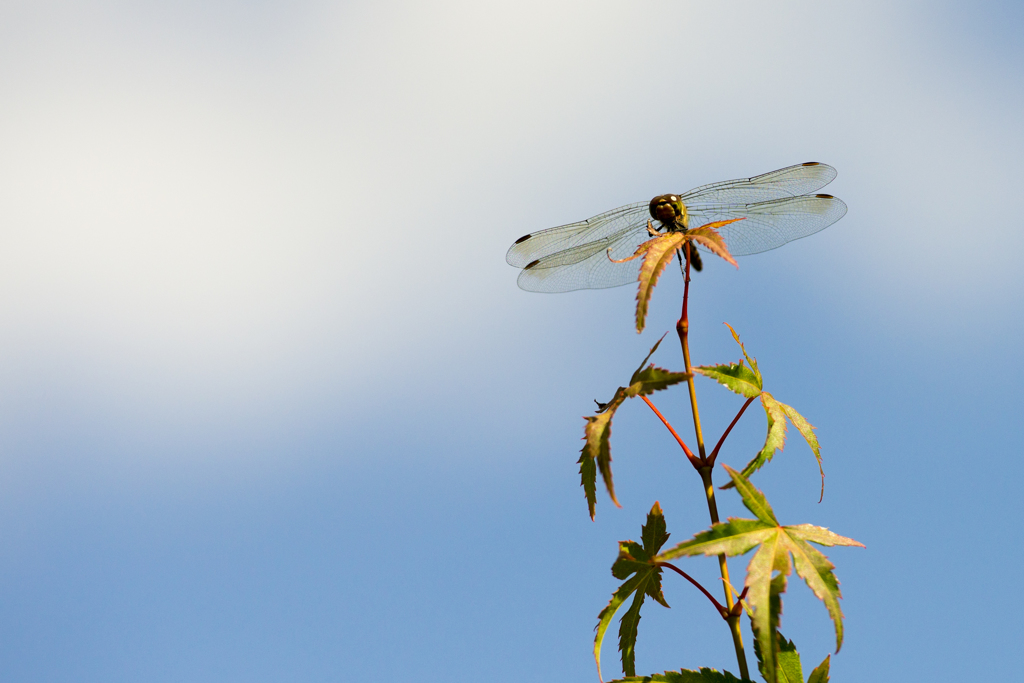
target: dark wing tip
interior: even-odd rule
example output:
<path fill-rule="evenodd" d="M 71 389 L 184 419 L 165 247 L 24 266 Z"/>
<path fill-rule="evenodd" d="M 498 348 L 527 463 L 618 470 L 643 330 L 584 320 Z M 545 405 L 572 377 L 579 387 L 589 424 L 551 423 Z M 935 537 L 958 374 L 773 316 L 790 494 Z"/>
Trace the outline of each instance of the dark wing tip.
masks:
<path fill-rule="evenodd" d="M 518 239 L 514 242 L 515 246 L 531 238 L 533 234 L 527 234 Z"/>
<path fill-rule="evenodd" d="M 532 268 L 538 264 L 540 260 L 541 259 L 535 259 L 526 265 L 523 269 L 524 270 L 528 270 Z"/>
<path fill-rule="evenodd" d="M 821 163 L 819 162 L 806 162 L 800 165 L 804 166 L 804 167 L 821 165 Z"/>
<path fill-rule="evenodd" d="M 817 195 L 813 195 L 818 198 L 829 199 L 834 199 L 836 198 L 831 195 L 827 194 L 815 194 Z"/>

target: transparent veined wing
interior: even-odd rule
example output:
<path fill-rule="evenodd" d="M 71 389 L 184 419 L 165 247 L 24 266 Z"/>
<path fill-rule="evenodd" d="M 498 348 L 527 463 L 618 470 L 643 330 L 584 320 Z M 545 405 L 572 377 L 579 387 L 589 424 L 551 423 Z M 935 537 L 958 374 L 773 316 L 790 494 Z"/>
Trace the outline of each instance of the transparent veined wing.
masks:
<path fill-rule="evenodd" d="M 568 250 L 615 236 L 621 237 L 623 232 L 631 228 L 645 228 L 648 217 L 648 203 L 641 202 L 620 207 L 579 222 L 544 230 L 526 235 L 517 240 L 507 252 L 506 259 L 510 265 L 520 268 L 524 268 L 535 260 L 542 259 L 562 251 Z"/>
<path fill-rule="evenodd" d="M 698 187 L 683 194 L 679 197 L 688 208 L 712 204 L 748 204 L 814 193 L 829 183 L 837 176 L 837 172 L 833 167 L 817 162 L 809 162 L 781 169 L 750 178 L 718 182 Z"/>
<path fill-rule="evenodd" d="M 826 164 L 811 162 L 781 169 L 750 178 L 725 181 L 701 186 L 679 196 L 688 209 L 690 230 L 713 222 L 741 218 L 745 220 L 721 227 L 720 232 L 732 254 L 738 256 L 763 252 L 822 230 L 844 216 L 848 207 L 840 200 L 826 194 L 812 194 L 832 181 L 838 173 Z M 632 255 L 638 245 L 648 239 L 649 202 L 641 202 L 620 207 L 583 221 L 528 234 L 516 241 L 507 252 L 506 259 L 509 264 L 522 269 L 518 281 L 520 287 L 528 291 L 559 292 L 620 286 L 636 280 L 641 264 L 640 259 L 616 264 L 608 258 L 619 259 Z"/>
<path fill-rule="evenodd" d="M 637 280 L 642 260 L 637 259 L 623 263 L 616 263 L 610 259 L 620 260 L 632 255 L 640 244 L 650 238 L 645 220 L 625 226 L 616 233 L 551 254 L 528 264 L 519 275 L 517 282 L 520 288 L 528 291 L 553 293 L 587 289 L 598 289 L 620 286 Z"/>
<path fill-rule="evenodd" d="M 690 209 L 690 229 L 716 221 L 738 218 L 746 219 L 720 228 L 719 233 L 724 239 L 732 255 L 739 256 L 754 254 L 776 248 L 791 241 L 808 236 L 821 230 L 837 221 L 845 215 L 847 207 L 843 201 L 826 194 L 819 194 L 784 198 L 742 205 L 736 204 L 707 205 Z"/>

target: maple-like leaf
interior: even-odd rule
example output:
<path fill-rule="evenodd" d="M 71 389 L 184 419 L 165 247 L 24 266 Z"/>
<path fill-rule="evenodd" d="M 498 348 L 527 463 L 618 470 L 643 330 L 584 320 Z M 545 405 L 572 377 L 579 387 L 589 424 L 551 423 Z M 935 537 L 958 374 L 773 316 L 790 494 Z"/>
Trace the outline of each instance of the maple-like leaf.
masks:
<path fill-rule="evenodd" d="M 600 655 L 603 638 L 614 615 L 629 596 L 634 595 L 633 602 L 620 621 L 619 644 L 624 675 L 635 676 L 635 647 L 641 607 L 647 595 L 668 608 L 662 592 L 661 581 L 661 568 L 654 563 L 654 558 L 669 537 L 660 505 L 656 502 L 648 514 L 646 524 L 642 527 L 641 544 L 634 541 L 624 541 L 619 543 L 619 554 L 611 569 L 614 577 L 625 582 L 614 593 L 610 602 L 599 614 L 594 647 L 594 654 L 599 676 L 601 677 Z"/>
<path fill-rule="evenodd" d="M 842 644 L 843 630 L 839 584 L 833 572 L 834 567 L 824 554 L 812 547 L 810 543 L 828 546 L 842 545 L 864 547 L 859 542 L 836 534 L 825 528 L 809 525 L 784 526 L 780 524 L 763 493 L 754 487 L 744 475 L 725 466 L 745 506 L 757 519 L 729 519 L 660 554 L 656 561 L 667 561 L 681 556 L 704 555 L 741 555 L 758 548 L 748 565 L 745 584 L 752 625 L 763 656 L 769 683 L 775 683 L 776 661 L 775 637 L 781 605 L 780 595 L 785 589 L 785 579 L 794 569 L 826 607 L 835 626 L 837 653 Z"/>
<path fill-rule="evenodd" d="M 808 443 L 817 462 L 821 479 L 820 501 L 823 497 L 824 479 L 820 446 L 811 424 L 791 406 L 780 402 L 767 392 L 763 391 L 763 379 L 756 362 L 747 352 L 738 334 L 732 326 L 726 323 L 736 343 L 740 346 L 747 364 L 741 359 L 736 363 L 697 367 L 693 370 L 716 381 L 735 393 L 748 398 L 759 397 L 766 413 L 767 423 L 767 433 L 764 445 L 754 457 L 741 470 L 743 476 L 748 477 L 769 462 L 777 450 L 783 450 L 785 444 L 788 418 Z M 731 482 L 721 488 L 727 489 L 734 487 Z"/>
<path fill-rule="evenodd" d="M 697 242 L 735 266 L 737 265 L 717 231 L 718 228 L 743 219 L 739 218 L 715 222 L 684 232 L 672 232 L 657 234 L 637 247 L 632 256 L 617 262 L 625 262 L 642 256 L 643 260 L 638 277 L 636 324 L 638 333 L 643 331 L 650 300 L 653 290 L 666 267 L 673 259 L 677 251 L 687 242 Z"/>
<path fill-rule="evenodd" d="M 767 392 L 762 392 L 760 398 L 767 417 L 767 436 L 762 449 L 742 469 L 743 476 L 748 477 L 772 459 L 775 452 L 784 449 L 787 427 L 787 418 L 793 422 L 810 447 L 818 463 L 821 485 L 819 503 L 823 498 L 825 476 L 823 471 L 820 445 L 814 432 L 814 427 L 799 413 L 791 406 L 780 402 Z M 731 482 L 722 488 L 732 488 Z"/>
<path fill-rule="evenodd" d="M 723 673 L 709 668 L 702 668 L 698 671 L 688 670 L 672 671 L 640 677 L 633 676 L 615 680 L 608 683 L 746 683 L 727 671 Z"/>
<path fill-rule="evenodd" d="M 616 506 L 621 507 L 616 498 L 612 474 L 610 444 L 611 422 L 615 412 L 626 399 L 650 394 L 687 380 L 691 374 L 666 370 L 648 362 L 663 340 L 664 335 L 655 344 L 637 369 L 632 375 L 628 386 L 617 388 L 610 402 L 599 404 L 599 411 L 597 415 L 585 417 L 584 443 L 579 460 L 581 480 L 588 506 L 590 517 L 594 520 L 596 513 L 596 478 L 599 471 L 611 499 Z"/>

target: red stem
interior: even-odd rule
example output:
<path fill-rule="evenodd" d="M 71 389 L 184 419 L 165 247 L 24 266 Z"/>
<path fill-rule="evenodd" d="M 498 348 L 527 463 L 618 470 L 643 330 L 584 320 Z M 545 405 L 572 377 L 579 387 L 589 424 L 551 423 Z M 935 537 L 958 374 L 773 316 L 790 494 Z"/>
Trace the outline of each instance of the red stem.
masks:
<path fill-rule="evenodd" d="M 724 619 L 728 619 L 729 615 L 729 611 L 718 602 L 701 584 L 684 572 L 672 564 L 667 562 L 655 562 L 656 566 L 669 568 L 676 572 L 695 586 L 712 602 L 720 614 Z"/>
<path fill-rule="evenodd" d="M 748 398 L 730 424 L 724 432 L 709 457 L 709 463 L 712 467 L 714 464 L 720 449 L 729 434 L 749 405 L 753 402 L 756 397 Z"/>
<path fill-rule="evenodd" d="M 641 396 L 642 400 L 647 404 L 667 428 L 677 441 L 690 461 L 698 470 L 701 465 L 700 460 L 692 452 L 667 420 L 662 414 L 646 396 Z"/>
<path fill-rule="evenodd" d="M 688 291 L 690 280 L 690 254 L 688 250 L 690 243 L 686 243 L 687 250 L 685 252 L 684 294 L 683 303 L 681 314 L 681 321 L 688 325 Z"/>

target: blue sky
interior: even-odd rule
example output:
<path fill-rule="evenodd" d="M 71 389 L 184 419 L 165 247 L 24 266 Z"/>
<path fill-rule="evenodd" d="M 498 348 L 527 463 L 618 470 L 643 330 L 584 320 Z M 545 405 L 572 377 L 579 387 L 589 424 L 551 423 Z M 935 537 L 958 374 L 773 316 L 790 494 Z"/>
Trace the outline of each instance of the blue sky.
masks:
<path fill-rule="evenodd" d="M 866 3 L 528 2 L 511 3 L 36 2 L 0 7 L 0 642 L 0 678 L 6 681 L 340 681 L 384 674 L 421 680 L 596 681 L 589 649 L 597 614 L 616 585 L 609 572 L 618 540 L 637 537 L 645 512 L 659 499 L 675 541 L 707 526 L 697 478 L 643 405 L 628 405 L 617 415 L 613 445 L 621 511 L 600 498 L 596 524 L 588 520 L 575 469 L 584 415 L 623 381 L 678 313 L 679 280 L 668 276 L 655 294 L 647 333 L 632 330 L 632 288 L 546 296 L 519 291 L 503 253 L 517 236 L 657 195 L 815 159 L 840 170 L 829 189 L 851 208 L 835 227 L 779 250 L 706 268 L 692 290 L 693 356 L 699 364 L 738 357 L 723 320 L 740 331 L 778 398 L 799 408 L 819 429 L 828 480 L 820 506 L 813 457 L 796 439 L 756 479 L 785 523 L 819 523 L 868 545 L 831 551 L 844 592 L 847 643 L 833 661 L 833 680 L 1008 678 L 1023 630 L 1012 614 L 1012 569 L 1022 562 L 1017 444 L 1024 279 L 1017 263 L 1024 241 L 1015 203 L 1024 179 L 1022 13 L 1017 3 Z M 644 613 L 636 662 L 642 672 L 706 665 L 736 670 L 727 632 L 694 589 L 668 577 L 669 604 Z M 815 663 L 828 653 L 832 636 L 824 608 L 792 583 L 782 628 Z M 707 431 L 718 434 L 739 404 L 707 380 L 697 386 Z M 742 465 L 764 434 L 756 413 L 731 436 L 724 462 Z M 688 423 L 684 392 L 662 394 L 657 403 L 681 428 Z M 690 560 L 689 570 L 714 585 L 714 561 Z M 678 369 L 678 352 L 668 344 L 655 360 Z M 732 494 L 722 494 L 723 514 L 745 514 Z M 614 645 L 607 646 L 606 674 L 616 674 Z"/>

